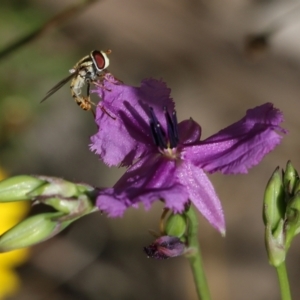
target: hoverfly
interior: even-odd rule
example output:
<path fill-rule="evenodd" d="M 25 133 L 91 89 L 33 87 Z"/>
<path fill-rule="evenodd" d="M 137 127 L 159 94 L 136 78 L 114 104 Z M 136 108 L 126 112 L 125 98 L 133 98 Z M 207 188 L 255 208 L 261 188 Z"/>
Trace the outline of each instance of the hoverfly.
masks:
<path fill-rule="evenodd" d="M 92 50 L 90 54 L 84 57 L 76 63 L 74 67 L 68 72 L 72 73 L 67 77 L 62 80 L 49 90 L 46 95 L 41 101 L 42 102 L 47 99 L 57 91 L 71 79 L 70 87 L 72 96 L 78 105 L 84 110 L 91 110 L 93 104 L 90 99 L 90 84 L 92 83 L 96 84 L 96 80 L 103 76 L 102 72 L 109 66 L 109 59 L 107 55 L 111 53 L 111 50 L 104 51 Z M 87 91 L 86 96 L 81 96 L 81 91 L 85 83 L 87 86 Z"/>

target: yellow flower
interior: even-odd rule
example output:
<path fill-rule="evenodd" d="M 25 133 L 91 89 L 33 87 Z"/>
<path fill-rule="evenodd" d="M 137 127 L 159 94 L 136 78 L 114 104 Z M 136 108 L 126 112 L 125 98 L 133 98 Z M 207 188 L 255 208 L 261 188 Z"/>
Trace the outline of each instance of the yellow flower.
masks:
<path fill-rule="evenodd" d="M 0 300 L 4 299 L 16 293 L 20 285 L 20 280 L 17 273 L 14 270 L 14 268 L 23 263 L 28 259 L 29 255 L 29 249 L 22 249 L 4 253 L 0 253 Z M 0 203 L 0 235 L 18 223 L 22 219 L 24 218 L 27 213 L 29 209 L 29 203 L 21 201 L 20 202 Z M 0 167 L 0 180 L 6 177 L 5 176 L 3 171 Z"/>

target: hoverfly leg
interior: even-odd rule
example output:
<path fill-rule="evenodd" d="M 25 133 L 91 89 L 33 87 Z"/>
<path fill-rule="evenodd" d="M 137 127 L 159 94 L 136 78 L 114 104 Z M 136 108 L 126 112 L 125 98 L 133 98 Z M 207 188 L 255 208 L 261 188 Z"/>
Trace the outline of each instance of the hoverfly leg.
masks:
<path fill-rule="evenodd" d="M 105 73 L 101 75 L 103 81 L 105 79 L 116 85 L 125 83 L 123 81 L 116 77 L 106 69 L 107 70 L 103 70 L 103 73 Z M 105 76 L 110 75 L 112 78 L 107 77 Z"/>
<path fill-rule="evenodd" d="M 88 104 L 96 106 L 96 104 L 91 101 L 90 96 L 90 80 L 87 80 L 86 82 L 87 86 L 87 90 L 86 95 L 88 96 L 84 97 L 85 102 L 90 103 Z"/>
<path fill-rule="evenodd" d="M 103 82 L 104 78 L 104 75 L 101 75 L 101 77 L 99 76 L 100 77 L 99 80 L 100 81 L 94 81 L 93 83 L 94 85 L 99 87 L 100 88 L 105 90 L 111 92 L 111 89 L 108 89 L 108 88 L 104 86 Z"/>
<path fill-rule="evenodd" d="M 98 105 L 102 111 L 106 114 L 111 118 L 114 120 L 116 120 L 116 117 L 110 114 L 105 108 L 106 107 L 104 107 L 100 104 L 98 104 Z"/>
<path fill-rule="evenodd" d="M 73 97 L 78 106 L 82 109 L 86 111 L 91 110 L 91 106 L 92 108 L 90 101 L 85 97 L 74 95 Z"/>
<path fill-rule="evenodd" d="M 114 76 L 112 77 L 116 80 L 113 82 L 115 85 L 123 84 L 124 82 L 118 78 L 117 78 Z M 110 72 L 109 74 L 111 74 Z"/>

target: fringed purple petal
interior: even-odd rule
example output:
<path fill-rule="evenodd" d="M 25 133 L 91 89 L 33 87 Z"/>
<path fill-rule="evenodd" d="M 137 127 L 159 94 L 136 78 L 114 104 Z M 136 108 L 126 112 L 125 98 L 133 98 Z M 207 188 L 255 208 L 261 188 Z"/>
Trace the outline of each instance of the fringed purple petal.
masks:
<path fill-rule="evenodd" d="M 246 116 L 241 120 L 222 130 L 218 133 L 203 141 L 190 147 L 186 147 L 182 153 L 182 158 L 211 173 L 218 171 L 226 174 L 233 173 L 247 173 L 249 168 L 259 163 L 263 157 L 277 146 L 280 142 L 282 138 L 275 130 L 286 133 L 279 125 L 283 120 L 283 116 L 281 112 L 273 107 L 269 102 L 253 109 L 248 110 Z"/>
<path fill-rule="evenodd" d="M 177 182 L 177 178 L 173 175 L 176 173 L 176 162 L 157 155 L 156 156 L 150 155 L 152 156 L 147 156 L 135 164 L 130 168 L 126 172 L 115 185 L 112 189 L 104 189 L 100 191 L 97 200 L 97 207 L 108 214 L 108 215 L 113 217 L 122 215 L 126 208 L 131 207 L 136 207 L 139 202 L 143 203 L 146 209 L 150 208 L 153 202 L 160 200 L 164 201 L 166 207 L 170 209 L 175 213 L 183 212 L 185 203 L 188 201 L 188 195 L 184 186 Z"/>
<path fill-rule="evenodd" d="M 98 126 L 98 131 L 91 139 L 90 149 L 100 156 L 100 157 L 108 166 L 117 165 L 123 165 L 128 166 L 132 164 L 134 160 L 144 156 L 153 150 L 153 144 L 149 122 L 149 107 L 152 107 L 161 125 L 166 129 L 166 123 L 162 107 L 166 107 L 170 111 L 174 111 L 174 103 L 170 97 L 170 91 L 163 82 L 151 79 L 147 79 L 142 82 L 140 87 L 133 87 L 120 83 L 116 84 L 113 80 L 108 80 L 104 81 L 103 86 L 99 87 L 97 91 L 102 100 L 96 110 L 96 122 Z"/>

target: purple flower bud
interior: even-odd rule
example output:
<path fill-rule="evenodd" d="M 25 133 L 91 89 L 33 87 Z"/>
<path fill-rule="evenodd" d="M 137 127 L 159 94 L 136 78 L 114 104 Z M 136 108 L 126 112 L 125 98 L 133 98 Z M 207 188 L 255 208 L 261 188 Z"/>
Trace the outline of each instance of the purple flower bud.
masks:
<path fill-rule="evenodd" d="M 162 236 L 157 239 L 150 245 L 148 247 L 144 247 L 144 250 L 148 257 L 150 257 L 156 259 L 166 259 L 184 254 L 185 250 L 185 243 L 181 242 L 179 238 L 171 236 Z"/>

